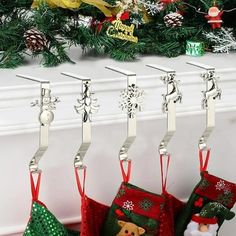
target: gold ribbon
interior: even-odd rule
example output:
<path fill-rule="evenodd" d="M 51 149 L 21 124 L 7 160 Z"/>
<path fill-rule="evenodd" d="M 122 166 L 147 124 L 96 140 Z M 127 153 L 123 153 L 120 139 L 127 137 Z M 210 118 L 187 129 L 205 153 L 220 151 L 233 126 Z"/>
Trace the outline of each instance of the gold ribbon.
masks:
<path fill-rule="evenodd" d="M 106 17 L 111 17 L 112 15 L 112 10 L 108 8 L 112 8 L 114 7 L 103 0 L 33 0 L 32 8 L 38 7 L 38 6 L 43 3 L 47 3 L 50 7 L 54 8 L 55 7 L 60 7 L 66 9 L 79 9 L 79 8 L 83 2 L 84 3 L 97 7 L 101 12 L 103 12 Z"/>

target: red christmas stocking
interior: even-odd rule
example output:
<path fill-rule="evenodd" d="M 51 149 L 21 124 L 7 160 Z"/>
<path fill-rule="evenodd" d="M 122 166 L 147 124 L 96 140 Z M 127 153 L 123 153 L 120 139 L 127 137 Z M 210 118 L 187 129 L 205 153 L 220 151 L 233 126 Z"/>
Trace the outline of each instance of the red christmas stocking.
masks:
<path fill-rule="evenodd" d="M 114 236 L 133 235 L 137 236 L 141 235 L 150 236 L 154 236 L 158 235 L 160 220 L 161 210 L 163 209 L 165 200 L 163 196 L 152 193 L 142 189 L 129 183 L 130 174 L 131 170 L 131 161 L 128 161 L 128 170 L 126 174 L 123 166 L 125 162 L 121 160 L 121 169 L 124 181 L 121 185 L 119 190 L 112 204 L 102 231 L 102 236 Z"/>
<path fill-rule="evenodd" d="M 160 218 L 159 236 L 174 236 L 174 227 L 176 218 L 184 206 L 184 203 L 176 198 L 172 195 L 167 192 L 167 181 L 168 171 L 170 163 L 170 155 L 165 156 L 161 155 L 160 156 L 161 173 L 162 185 L 162 195 L 165 199 L 165 204 L 162 210 L 162 212 Z M 166 171 L 164 176 L 164 165 L 163 163 L 165 157 L 167 160 Z"/>
<path fill-rule="evenodd" d="M 163 171 L 162 156 L 161 158 L 162 176 L 163 194 L 159 195 L 152 193 L 131 184 L 129 182 L 131 166 L 131 162 L 129 160 L 127 175 L 124 170 L 123 163 L 121 161 L 121 169 L 124 181 L 121 186 L 112 204 L 102 232 L 102 236 L 119 236 L 130 235 L 159 236 L 174 236 L 174 220 L 176 215 L 183 208 L 183 203 L 178 200 L 166 191 L 167 172 L 164 179 Z M 167 171 L 168 170 L 170 158 L 168 155 Z"/>
<path fill-rule="evenodd" d="M 234 205 L 236 201 L 236 184 L 225 180 L 215 176 L 211 175 L 207 172 L 207 168 L 210 155 L 210 150 L 208 150 L 205 161 L 205 163 L 203 159 L 203 151 L 199 152 L 200 161 L 201 179 L 193 191 L 191 195 L 187 204 L 179 216 L 176 225 L 176 236 L 189 236 L 194 235 L 193 232 L 198 233 L 198 235 L 218 235 L 219 228 L 223 224 L 224 220 L 229 220 L 233 218 L 235 214 L 230 210 Z"/>
<path fill-rule="evenodd" d="M 90 198 L 85 195 L 86 170 L 86 166 L 83 170 L 83 186 L 82 186 L 77 169 L 75 169 L 75 172 L 78 189 L 81 196 L 81 212 L 82 216 L 81 229 L 80 235 L 83 236 L 101 236 L 100 232 L 101 232 L 102 227 L 107 216 L 109 209 L 109 207 L 102 204 Z"/>

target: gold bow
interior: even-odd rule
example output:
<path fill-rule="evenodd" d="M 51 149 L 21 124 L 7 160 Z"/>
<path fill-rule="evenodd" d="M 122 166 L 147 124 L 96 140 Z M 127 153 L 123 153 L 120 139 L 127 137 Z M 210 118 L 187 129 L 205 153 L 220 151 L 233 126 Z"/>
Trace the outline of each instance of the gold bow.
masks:
<path fill-rule="evenodd" d="M 38 6 L 43 3 L 47 3 L 50 7 L 54 8 L 55 7 L 60 7 L 66 9 L 79 9 L 82 3 L 85 3 L 96 7 L 103 12 L 106 17 L 111 17 L 112 15 L 112 10 L 108 8 L 112 8 L 114 7 L 103 0 L 33 0 L 32 8 L 38 7 Z"/>

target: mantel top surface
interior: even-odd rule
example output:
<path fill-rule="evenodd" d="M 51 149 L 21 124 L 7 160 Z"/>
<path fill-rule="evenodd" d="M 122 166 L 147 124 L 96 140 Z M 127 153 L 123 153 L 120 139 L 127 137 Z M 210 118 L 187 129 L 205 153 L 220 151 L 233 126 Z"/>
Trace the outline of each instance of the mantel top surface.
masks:
<path fill-rule="evenodd" d="M 72 58 L 77 64 L 68 64 L 70 63 L 63 64 L 57 67 L 50 68 L 46 68 L 39 64 L 38 59 L 31 60 L 29 64 L 15 69 L 0 69 L 0 87 L 27 85 L 33 84 L 33 82 L 24 80 L 15 76 L 17 74 L 24 74 L 44 79 L 47 79 L 53 82 L 61 83 L 59 82 L 73 81 L 73 79 L 60 75 L 61 72 L 69 72 L 82 75 L 94 79 L 108 79 L 122 77 L 121 75 L 105 69 L 104 67 L 110 65 L 116 66 L 131 71 L 136 72 L 138 76 L 145 76 L 159 74 L 163 73 L 153 69 L 145 67 L 145 64 L 156 64 L 174 69 L 177 72 L 186 72 L 201 71 L 201 69 L 195 68 L 192 66 L 186 64 L 187 61 L 194 61 L 216 67 L 216 69 L 236 68 L 236 53 L 224 54 L 215 54 L 209 53 L 202 57 L 198 57 L 180 56 L 175 58 L 171 58 L 152 56 L 141 57 L 139 60 L 131 62 L 118 62 L 108 58 L 88 56 L 79 59 L 79 50 L 73 49 L 71 55 Z"/>

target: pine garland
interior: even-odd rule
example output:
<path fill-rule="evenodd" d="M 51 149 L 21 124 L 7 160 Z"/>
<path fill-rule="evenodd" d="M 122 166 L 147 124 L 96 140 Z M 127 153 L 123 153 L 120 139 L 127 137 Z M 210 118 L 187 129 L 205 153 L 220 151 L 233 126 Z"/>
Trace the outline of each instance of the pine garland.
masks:
<path fill-rule="evenodd" d="M 212 48 L 213 44 L 204 35 L 205 32 L 212 32 L 211 28 L 204 15 L 213 4 L 213 0 L 201 0 L 197 1 L 193 0 L 184 1 L 178 0 L 172 3 L 165 5 L 163 9 L 159 7 L 157 11 L 154 10 L 152 14 L 148 13 L 150 7 L 153 9 L 158 2 L 145 0 L 140 0 L 139 5 L 139 12 L 133 12 L 129 9 L 130 17 L 122 22 L 127 25 L 135 24 L 135 28 L 134 35 L 139 39 L 138 43 L 135 43 L 115 38 L 109 37 L 106 32 L 112 20 L 104 16 L 103 12 L 93 5 L 82 3 L 78 9 L 53 8 L 47 5 L 46 1 L 36 8 L 32 9 L 33 0 L 0 0 L 0 68 L 14 68 L 25 63 L 28 56 L 36 57 L 41 56 L 43 66 L 55 66 L 65 62 L 72 62 L 68 55 L 68 50 L 72 45 L 82 47 L 84 53 L 92 52 L 97 55 L 107 55 L 116 60 L 123 61 L 135 60 L 141 54 L 150 54 L 161 55 L 169 57 L 174 57 L 185 53 L 186 40 L 203 41 L 208 49 Z M 43 34 L 47 42 L 43 50 L 37 51 L 30 51 L 25 41 L 24 36 L 25 32 L 31 29 L 36 29 Z M 165 26 L 164 17 L 171 12 L 176 12 L 176 9 L 183 14 L 183 22 L 182 26 L 174 27 Z M 236 35 L 236 11 L 224 13 L 223 17 L 224 27 L 232 28 L 235 37 Z M 217 6 L 221 9 L 227 10 L 236 8 L 236 0 L 217 0 Z M 121 9 L 117 7 L 117 0 L 106 0 L 106 2 L 113 6 L 110 10 L 115 16 Z M 81 15 L 89 20 L 88 25 L 81 23 Z M 125 4 L 127 0 L 122 0 Z"/>
<path fill-rule="evenodd" d="M 65 31 L 65 28 L 68 23 L 68 18 L 64 11 L 60 9 L 52 9 L 46 5 L 41 5 L 41 7 L 37 9 L 33 10 L 33 14 L 31 18 L 33 26 L 42 32 L 47 37 L 48 45 L 42 53 L 43 59 L 42 61 L 43 65 L 49 67 L 58 65 L 64 62 L 72 62 L 67 54 L 66 50 L 67 46 L 67 41 L 61 36 L 61 32 Z M 36 52 L 32 54 L 35 56 L 40 54 Z"/>

